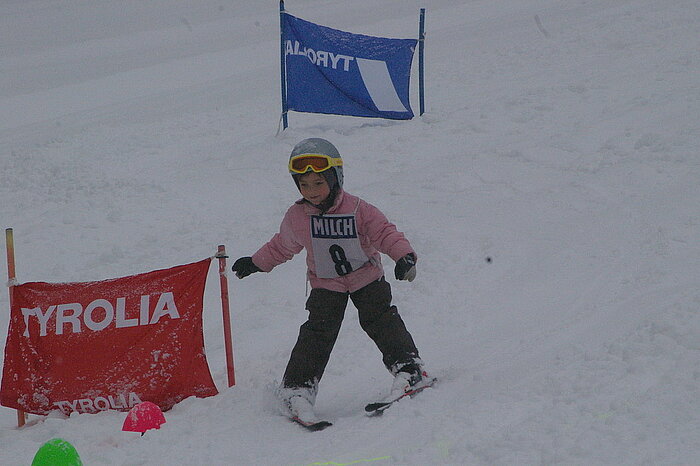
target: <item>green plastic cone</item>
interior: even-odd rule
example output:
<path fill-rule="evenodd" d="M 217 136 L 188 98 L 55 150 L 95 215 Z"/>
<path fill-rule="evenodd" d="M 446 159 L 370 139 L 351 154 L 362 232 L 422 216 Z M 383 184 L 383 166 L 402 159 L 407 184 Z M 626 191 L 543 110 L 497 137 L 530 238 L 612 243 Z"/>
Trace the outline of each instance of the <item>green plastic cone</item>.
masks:
<path fill-rule="evenodd" d="M 48 441 L 41 446 L 36 453 L 31 466 L 82 466 L 82 462 L 76 450 L 68 441 L 59 438 L 55 438 Z"/>

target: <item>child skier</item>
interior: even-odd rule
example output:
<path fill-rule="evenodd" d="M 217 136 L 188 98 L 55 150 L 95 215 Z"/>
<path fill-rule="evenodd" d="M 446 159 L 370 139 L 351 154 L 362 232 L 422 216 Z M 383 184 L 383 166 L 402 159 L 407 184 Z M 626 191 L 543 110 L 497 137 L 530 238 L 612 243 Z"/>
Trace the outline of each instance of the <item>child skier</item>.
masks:
<path fill-rule="evenodd" d="M 431 380 L 423 370 L 418 351 L 397 310 L 391 303 L 392 297 L 389 283 L 385 279 L 380 257 L 380 251 L 395 260 L 395 279 L 412 281 L 415 277 L 417 256 L 405 236 L 375 207 L 343 190 L 343 160 L 334 145 L 324 139 L 310 138 L 302 141 L 294 147 L 289 160 L 289 170 L 302 196 L 288 210 L 277 233 L 251 257 L 240 257 L 231 268 L 239 279 L 260 271 L 269 272 L 276 266 L 290 259 L 304 248 L 307 252 L 307 275 L 312 288 L 305 306 L 309 313 L 308 319 L 300 328 L 298 339 L 292 351 L 279 392 L 293 417 L 314 417 L 313 410 L 317 389 L 340 329 L 349 296 L 358 311 L 360 324 L 382 353 L 384 366 L 395 376 L 391 395 L 408 393 Z"/>

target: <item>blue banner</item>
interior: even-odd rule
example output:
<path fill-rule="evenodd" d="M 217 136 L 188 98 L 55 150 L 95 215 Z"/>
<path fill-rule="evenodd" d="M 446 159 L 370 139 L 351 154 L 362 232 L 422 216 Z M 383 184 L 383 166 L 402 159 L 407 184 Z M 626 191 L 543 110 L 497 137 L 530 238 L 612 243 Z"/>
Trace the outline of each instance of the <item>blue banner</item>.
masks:
<path fill-rule="evenodd" d="M 394 119 L 410 119 L 414 116 L 409 101 L 410 70 L 417 39 L 389 39 L 350 33 L 322 26 L 300 19 L 288 14 L 284 14 L 282 35 L 285 54 L 287 109 L 300 112 L 319 113 Z"/>

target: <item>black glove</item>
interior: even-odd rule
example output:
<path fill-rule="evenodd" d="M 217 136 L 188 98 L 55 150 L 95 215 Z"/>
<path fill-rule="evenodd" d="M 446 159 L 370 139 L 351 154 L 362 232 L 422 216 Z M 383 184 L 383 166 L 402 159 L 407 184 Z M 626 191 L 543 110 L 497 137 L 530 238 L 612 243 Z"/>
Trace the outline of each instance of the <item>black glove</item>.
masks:
<path fill-rule="evenodd" d="M 262 271 L 261 269 L 254 264 L 251 257 L 241 257 L 235 261 L 232 267 L 232 271 L 235 272 L 236 276 L 240 279 L 244 278 L 253 273 Z"/>
<path fill-rule="evenodd" d="M 394 272 L 396 280 L 407 280 L 412 283 L 416 275 L 416 256 L 414 253 L 410 253 L 400 259 L 396 263 Z"/>

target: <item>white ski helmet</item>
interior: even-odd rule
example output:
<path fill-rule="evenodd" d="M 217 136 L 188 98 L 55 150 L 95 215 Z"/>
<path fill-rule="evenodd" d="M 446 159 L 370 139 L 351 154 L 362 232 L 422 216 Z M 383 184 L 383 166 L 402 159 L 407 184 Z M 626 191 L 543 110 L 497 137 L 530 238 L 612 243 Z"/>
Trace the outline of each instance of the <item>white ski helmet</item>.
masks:
<path fill-rule="evenodd" d="M 291 164 L 293 158 L 306 155 L 322 155 L 330 158 L 331 162 L 329 167 L 319 172 L 323 174 L 332 189 L 337 184 L 338 189 L 342 189 L 344 176 L 343 173 L 342 159 L 337 149 L 333 144 L 326 140 L 321 138 L 308 138 L 296 144 L 291 153 L 289 160 Z M 295 171 L 290 168 L 289 171 L 298 187 L 298 176 L 303 173 Z M 311 166 L 307 166 L 305 172 L 314 170 Z"/>

